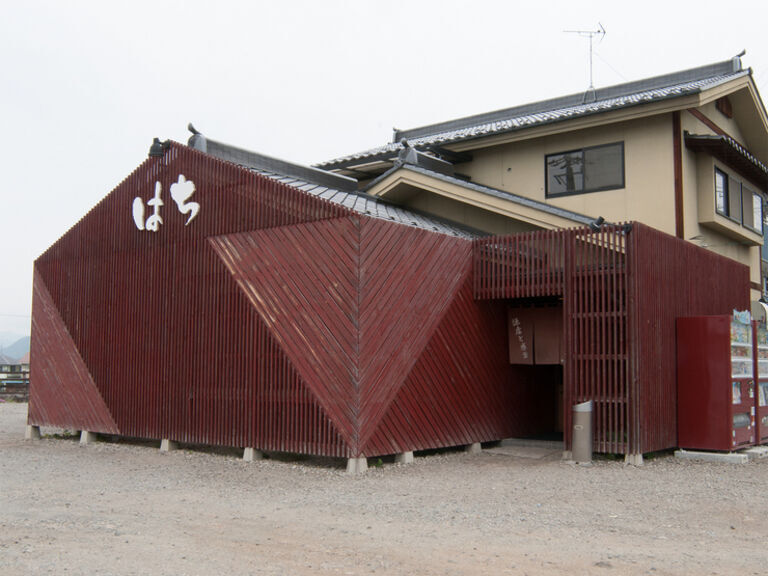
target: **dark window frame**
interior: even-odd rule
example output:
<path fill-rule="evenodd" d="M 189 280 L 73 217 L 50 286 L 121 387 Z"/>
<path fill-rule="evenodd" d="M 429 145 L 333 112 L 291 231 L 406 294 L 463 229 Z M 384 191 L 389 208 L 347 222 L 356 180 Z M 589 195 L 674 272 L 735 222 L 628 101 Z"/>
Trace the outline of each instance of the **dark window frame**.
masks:
<path fill-rule="evenodd" d="M 729 179 L 728 174 L 715 166 L 714 175 L 714 179 L 715 209 L 716 213 L 729 219 L 733 219 L 730 214 Z M 718 190 L 718 174 L 723 178 L 723 211 L 718 206 L 718 196 L 717 198 Z"/>
<path fill-rule="evenodd" d="M 763 219 L 763 211 L 764 205 L 762 195 L 747 184 L 741 181 L 742 209 L 742 226 L 755 233 L 763 236 L 764 232 Z M 745 209 L 744 196 L 749 194 L 751 202 L 750 203 L 751 213 L 749 213 L 749 220 L 752 224 L 746 223 L 748 210 Z M 760 227 L 755 226 L 755 205 L 759 205 Z"/>
<path fill-rule="evenodd" d="M 766 203 L 761 193 L 739 175 L 727 172 L 716 165 L 714 169 L 714 198 L 716 214 L 731 221 L 752 232 L 766 238 L 766 228 L 764 221 Z M 724 185 L 723 194 L 723 205 L 727 211 L 718 210 L 717 195 L 717 185 L 718 175 L 722 177 Z M 759 228 L 754 225 L 755 201 L 759 202 L 761 219 Z M 732 195 L 737 194 L 738 202 L 738 215 L 731 214 Z M 745 194 L 750 196 L 749 208 L 750 212 L 749 218 L 745 218 L 745 205 L 744 198 Z M 748 220 L 752 221 L 752 225 L 748 224 Z"/>
<path fill-rule="evenodd" d="M 545 198 L 556 198 L 612 190 L 626 189 L 625 144 L 623 140 L 614 142 L 564 151 L 545 155 L 544 161 L 545 165 Z M 583 187 L 579 190 L 551 193 L 549 189 L 549 159 L 556 156 L 562 156 L 580 153 L 582 157 L 582 187 L 588 178 L 584 170 L 585 165 L 583 159 L 587 151 L 605 148 L 615 147 L 619 145 L 621 153 L 620 156 L 621 180 L 620 184 L 612 184 L 598 187 L 590 188 Z"/>

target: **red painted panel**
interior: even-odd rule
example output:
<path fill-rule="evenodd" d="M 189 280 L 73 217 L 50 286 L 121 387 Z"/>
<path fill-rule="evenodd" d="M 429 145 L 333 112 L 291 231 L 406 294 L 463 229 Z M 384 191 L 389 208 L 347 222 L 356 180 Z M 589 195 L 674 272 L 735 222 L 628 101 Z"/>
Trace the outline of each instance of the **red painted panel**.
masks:
<path fill-rule="evenodd" d="M 408 227 L 369 219 L 353 218 L 306 224 L 221 237 L 211 240 L 216 250 L 270 330 L 355 453 L 369 437 L 426 344 L 461 282 L 468 275 L 472 243 Z"/>
<path fill-rule="evenodd" d="M 567 352 L 564 375 L 565 385 L 565 442 L 570 446 L 571 418 L 571 405 L 589 400 L 593 400 L 594 449 L 600 452 L 619 453 L 627 452 L 628 441 L 629 371 L 629 344 L 626 337 L 627 322 L 626 275 L 627 236 L 621 226 L 604 226 L 600 231 L 580 230 L 569 231 L 567 249 L 569 258 L 564 299 L 565 307 Z"/>
<path fill-rule="evenodd" d="M 474 259 L 474 292 L 476 298 L 518 298 L 557 295 L 563 294 L 567 261 L 566 256 L 567 240 L 571 235 L 566 231 L 539 231 L 505 236 L 495 236 L 482 239 L 475 242 Z"/>
<path fill-rule="evenodd" d="M 211 240 L 218 254 L 289 359 L 349 445 L 355 446 L 357 434 L 357 389 L 358 341 L 357 250 L 360 223 L 353 217 L 219 237 Z"/>
<path fill-rule="evenodd" d="M 453 300 L 439 325 L 368 442 L 362 449 L 366 455 L 386 454 L 398 452 L 464 444 L 507 437 L 511 435 L 526 408 L 515 401 L 514 390 L 509 384 L 509 367 L 506 356 L 506 322 L 503 305 L 473 301 L 471 280 L 468 280 Z"/>
<path fill-rule="evenodd" d="M 535 308 L 535 324 L 534 347 L 535 362 L 537 365 L 548 364 L 560 365 L 564 360 L 562 347 L 563 341 L 563 311 L 562 306 L 547 306 Z"/>
<path fill-rule="evenodd" d="M 365 219 L 361 225 L 360 250 L 360 335 L 360 441 L 363 446 L 372 434 L 413 366 L 422 354 L 426 345 L 455 296 L 471 272 L 472 243 L 464 240 L 373 219 Z"/>
<path fill-rule="evenodd" d="M 509 363 L 519 365 L 534 365 L 534 333 L 535 325 L 534 320 L 535 316 L 530 308 L 510 308 L 507 310 L 508 316 Z"/>
<path fill-rule="evenodd" d="M 678 378 L 678 444 L 683 448 L 729 451 L 755 443 L 755 416 L 751 409 L 755 406 L 755 390 L 752 370 L 748 376 L 732 375 L 731 354 L 731 315 L 680 318 L 677 322 Z M 745 352 L 744 347 L 733 344 L 735 350 Z M 741 425 L 733 425 L 738 416 Z"/>
<path fill-rule="evenodd" d="M 541 232 L 469 242 L 393 223 L 373 220 L 181 146 L 173 145 L 163 158 L 146 162 L 36 262 L 36 290 L 48 290 L 51 307 L 33 310 L 33 351 L 52 346 L 50 373 L 31 382 L 34 416 L 82 429 L 91 423 L 79 403 L 58 404 L 53 383 L 69 369 L 55 357 L 76 351 L 97 390 L 121 434 L 332 455 L 370 455 L 496 439 L 530 428 L 525 387 L 509 385 L 518 375 L 508 366 L 506 303 L 472 300 L 497 299 L 564 296 L 566 444 L 570 442 L 570 404 L 589 399 L 595 400 L 595 447 L 602 452 L 643 452 L 671 446 L 675 436 L 673 319 L 679 315 L 720 313 L 748 305 L 747 268 L 637 224 L 629 233 L 620 227 Z M 146 206 L 157 190 L 163 191 L 162 224 L 156 232 L 138 230 L 130 209 L 138 197 Z M 200 212 L 193 221 L 177 210 L 169 188 L 181 175 L 195 183 Z M 62 329 L 71 337 L 71 346 L 54 344 Z"/>
<path fill-rule="evenodd" d="M 99 255 L 111 256 L 117 253 L 134 253 L 219 235 L 343 216 L 351 213 L 347 209 L 281 184 L 250 171 L 174 143 L 162 158 L 149 158 L 40 257 L 37 262 L 53 260 L 62 261 L 79 256 L 95 257 Z M 136 198 L 142 198 L 149 216 L 152 210 L 146 204 L 155 196 L 156 182 L 160 182 L 163 205 L 159 208 L 163 223 L 156 232 L 138 230 L 132 216 L 132 205 Z M 195 193 L 188 199 L 201 205 L 198 215 L 188 223 L 189 214 L 182 214 L 170 196 L 171 186 L 177 182 L 180 174 L 195 184 Z"/>
<path fill-rule="evenodd" d="M 122 434 L 153 438 L 166 437 L 181 441 L 275 449 L 339 456 L 348 454 L 348 448 L 232 278 L 205 239 L 225 231 L 234 232 L 346 215 L 347 210 L 236 167 L 175 144 L 163 159 L 149 159 L 36 261 L 37 284 L 50 291 L 51 299 Z M 51 391 L 52 381 L 65 375 L 58 367 L 54 378 L 31 381 L 31 392 L 38 400 L 39 414 L 64 413 L 45 423 L 89 428 L 90 424 L 78 408 L 61 406 Z M 134 198 L 152 199 L 158 180 L 164 192 L 163 223 L 157 232 L 140 231 L 133 220 L 131 209 Z M 179 214 L 168 192 L 181 173 L 198 188 L 192 198 L 202 206 L 196 219 L 185 225 L 187 215 Z M 34 319 L 32 342 L 53 341 L 50 327 Z"/>
<path fill-rule="evenodd" d="M 635 224 L 631 238 L 633 242 L 631 267 L 633 310 L 633 377 L 637 383 L 633 435 L 636 440 L 634 451 L 647 452 L 677 446 L 677 401 L 676 356 L 673 352 L 676 345 L 675 320 L 680 317 L 723 314 L 730 314 L 733 309 L 744 310 L 749 308 L 749 269 L 744 265 L 643 225 Z"/>
<path fill-rule="evenodd" d="M 35 273 L 33 301 L 33 330 L 36 335 L 31 344 L 31 356 L 34 360 L 30 365 L 31 372 L 30 379 L 36 383 L 30 390 L 28 421 L 32 425 L 54 424 L 65 429 L 84 430 L 116 434 L 120 432 L 59 315 L 39 275 Z"/>

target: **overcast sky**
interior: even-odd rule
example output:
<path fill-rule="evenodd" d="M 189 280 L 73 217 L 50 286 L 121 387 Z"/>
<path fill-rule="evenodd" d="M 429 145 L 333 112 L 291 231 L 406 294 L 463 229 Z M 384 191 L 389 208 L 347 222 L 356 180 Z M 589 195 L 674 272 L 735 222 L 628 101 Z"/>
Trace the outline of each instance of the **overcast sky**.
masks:
<path fill-rule="evenodd" d="M 146 158 L 153 136 L 186 142 L 190 120 L 208 137 L 292 161 L 309 164 L 389 142 L 393 127 L 407 128 L 585 90 L 589 82 L 588 40 L 563 30 L 592 30 L 602 23 L 608 34 L 595 44 L 594 83 L 599 87 L 725 60 L 745 49 L 744 65 L 752 68 L 759 91 L 768 99 L 768 2 L 760 0 L 738 2 L 609 2 L 417 1 L 224 1 L 38 2 L 4 2 L 0 24 L 0 112 L 2 116 L 0 208 L 2 269 L 0 276 L 0 331 L 29 332 L 33 261 Z"/>

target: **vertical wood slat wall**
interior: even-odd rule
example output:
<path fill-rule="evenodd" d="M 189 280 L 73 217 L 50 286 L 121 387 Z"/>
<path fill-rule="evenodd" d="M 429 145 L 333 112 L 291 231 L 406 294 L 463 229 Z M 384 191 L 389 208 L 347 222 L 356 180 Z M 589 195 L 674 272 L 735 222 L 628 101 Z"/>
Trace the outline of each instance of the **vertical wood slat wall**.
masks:
<path fill-rule="evenodd" d="M 29 419 L 32 424 L 69 426 L 125 435 L 335 456 L 370 455 L 497 439 L 507 436 L 524 406 L 515 406 L 498 311 L 506 299 L 557 296 L 564 297 L 566 442 L 570 446 L 570 406 L 578 401 L 595 400 L 595 449 L 605 452 L 645 452 L 675 446 L 674 318 L 681 315 L 726 313 L 749 306 L 748 268 L 636 223 L 629 233 L 622 226 L 529 233 L 467 242 L 369 218 L 174 143 L 163 158 L 148 160 L 36 261 Z M 300 275 L 307 269 L 300 257 L 316 239 L 311 226 L 336 230 L 328 237 L 333 262 L 317 257 L 312 287 L 332 287 L 346 257 L 357 307 L 351 314 L 354 345 L 346 362 L 353 386 L 346 393 L 340 388 L 321 390 L 322 379 L 310 382 L 308 364 L 286 352 L 286 332 L 265 323 L 271 309 L 255 307 L 241 278 L 236 280 L 224 261 L 245 257 L 242 250 L 227 250 L 238 233 L 289 238 L 292 255 L 272 255 Z M 137 231 L 130 213 L 134 197 L 150 198 L 157 180 L 164 189 L 164 224 L 157 233 Z M 201 212 L 189 227 L 171 204 L 168 189 L 181 172 L 196 183 Z M 331 328 L 330 338 L 342 338 L 343 318 L 326 309 L 317 312 L 317 329 Z M 413 342 L 393 349 L 394 363 L 380 362 L 380 343 Z M 340 429 L 344 418 L 331 405 L 348 402 L 348 427 Z M 346 240 L 342 230 L 357 221 L 357 240 Z M 382 312 L 383 299 L 399 304 L 395 315 Z M 263 241 L 248 258 L 258 260 Z M 282 298 L 292 298 L 302 291 L 290 290 Z"/>
<path fill-rule="evenodd" d="M 630 436 L 633 440 L 631 451 L 637 453 L 650 452 L 677 446 L 677 425 L 676 339 L 675 318 L 691 316 L 729 314 L 734 310 L 748 310 L 750 305 L 749 270 L 747 266 L 641 224 L 635 224 L 631 235 L 629 296 L 631 303 L 631 323 L 633 393 L 637 399 L 633 406 L 633 426 Z"/>
<path fill-rule="evenodd" d="M 42 300 L 33 305 L 30 424 L 60 425 L 147 438 L 169 438 L 184 442 L 240 446 L 347 457 L 349 449 L 272 336 L 209 245 L 207 238 L 224 234 L 348 216 L 348 210 L 175 143 L 163 158 L 150 158 L 35 262 L 36 281 L 42 284 L 71 342 L 66 344 L 44 319 Z M 138 231 L 131 216 L 133 198 L 151 199 L 157 180 L 163 189 L 162 225 L 157 232 Z M 202 204 L 197 219 L 186 226 L 186 216 L 177 212 L 168 191 L 181 173 L 198 188 L 191 200 Z M 81 385 L 76 396 L 71 393 L 72 378 L 60 380 L 73 362 L 82 363 L 95 386 Z M 55 412 L 63 395 L 71 398 L 64 411 Z"/>
<path fill-rule="evenodd" d="M 627 450 L 628 359 L 626 292 L 626 236 L 621 226 L 604 226 L 598 231 L 580 229 L 534 232 L 509 236 L 485 238 L 475 241 L 475 297 L 481 299 L 509 299 L 554 296 L 563 296 L 565 357 L 564 376 L 564 431 L 566 447 L 571 445 L 571 405 L 588 400 L 594 400 L 594 448 L 601 452 L 623 453 Z"/>
<path fill-rule="evenodd" d="M 73 338 L 64 348 L 35 307 L 33 317 L 41 319 L 33 334 L 33 390 L 36 395 L 30 406 L 30 423 L 67 425 L 123 435 L 334 456 L 377 455 L 503 438 L 511 431 L 515 411 L 503 408 L 510 403 L 503 326 L 494 304 L 476 302 L 472 296 L 472 243 L 467 240 L 360 215 L 175 144 L 163 159 L 147 161 L 35 263 L 41 289 L 51 290 L 49 311 Z M 137 231 L 130 213 L 134 197 L 150 198 L 159 179 L 165 192 L 164 223 L 157 233 Z M 196 183 L 201 213 L 188 227 L 166 194 L 180 172 Z M 81 386 L 62 412 L 54 412 L 62 393 L 71 390 L 73 378 L 63 378 L 68 360 L 79 360 Z"/>
<path fill-rule="evenodd" d="M 730 313 L 734 309 L 749 309 L 749 271 L 746 266 L 641 224 L 633 223 L 630 228 L 620 225 L 604 226 L 598 231 L 583 229 L 546 231 L 475 240 L 474 291 L 476 299 L 500 300 L 544 296 L 562 296 L 564 301 L 564 326 L 566 349 L 564 372 L 565 444 L 570 447 L 571 405 L 588 400 L 594 400 L 594 450 L 612 453 L 645 453 L 677 446 L 675 320 L 680 316 Z"/>

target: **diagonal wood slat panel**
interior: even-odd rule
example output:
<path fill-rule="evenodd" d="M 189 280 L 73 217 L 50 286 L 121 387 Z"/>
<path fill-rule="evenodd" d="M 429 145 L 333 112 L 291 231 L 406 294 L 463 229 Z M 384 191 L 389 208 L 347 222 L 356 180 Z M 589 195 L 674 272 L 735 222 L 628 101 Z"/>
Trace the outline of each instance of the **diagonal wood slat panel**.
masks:
<path fill-rule="evenodd" d="M 360 241 L 360 403 L 361 446 L 372 434 L 435 330 L 457 292 L 471 272 L 472 244 L 468 241 L 366 218 L 361 224 Z"/>
<path fill-rule="evenodd" d="M 525 409 L 514 402 L 514 388 L 510 385 L 506 349 L 506 320 L 498 304 L 473 301 L 471 280 L 467 280 L 452 300 L 451 304 L 396 395 L 364 449 L 365 454 L 382 454 L 464 444 L 508 437 L 516 424 L 515 409 Z"/>
<path fill-rule="evenodd" d="M 332 456 L 349 456 L 351 451 L 309 388 L 264 323 L 258 318 L 258 329 L 254 339 L 255 354 L 250 361 L 252 373 L 256 376 L 255 385 L 248 400 L 249 408 L 250 445 L 261 450 L 291 452 Z"/>
<path fill-rule="evenodd" d="M 357 340 L 358 304 L 356 295 L 358 222 L 356 218 L 332 220 L 220 237 L 210 240 L 213 246 L 272 334 L 347 443 L 354 447 L 358 439 L 357 418 L 358 345 Z"/>
<path fill-rule="evenodd" d="M 78 430 L 83 429 L 105 433 L 119 433 L 120 431 L 69 334 L 39 274 L 35 272 L 33 300 L 33 327 L 38 337 L 32 340 L 30 358 L 34 359 L 31 365 L 35 386 L 30 389 L 29 424 L 42 425 L 53 421 L 65 428 Z"/>
<path fill-rule="evenodd" d="M 149 159 L 36 261 L 36 284 L 49 287 L 52 303 L 85 366 L 123 434 L 151 438 L 166 437 L 181 441 L 242 446 L 339 456 L 348 454 L 348 448 L 296 371 L 208 243 L 207 238 L 220 233 L 287 225 L 348 214 L 347 210 L 175 143 L 162 159 Z M 42 377 L 45 361 L 37 360 L 31 374 L 41 374 L 31 382 L 31 413 L 45 416 L 45 424 L 87 429 L 91 425 L 87 411 L 61 404 L 56 397 L 56 380 L 69 376 L 62 366 L 53 366 L 49 377 Z M 133 198 L 151 199 L 157 180 L 165 191 L 164 222 L 157 232 L 138 231 L 130 214 Z M 166 193 L 181 172 L 198 187 L 193 197 L 202 207 L 197 219 L 187 227 Z M 33 314 L 33 342 L 54 344 L 59 332 L 44 321 L 40 306 Z"/>

